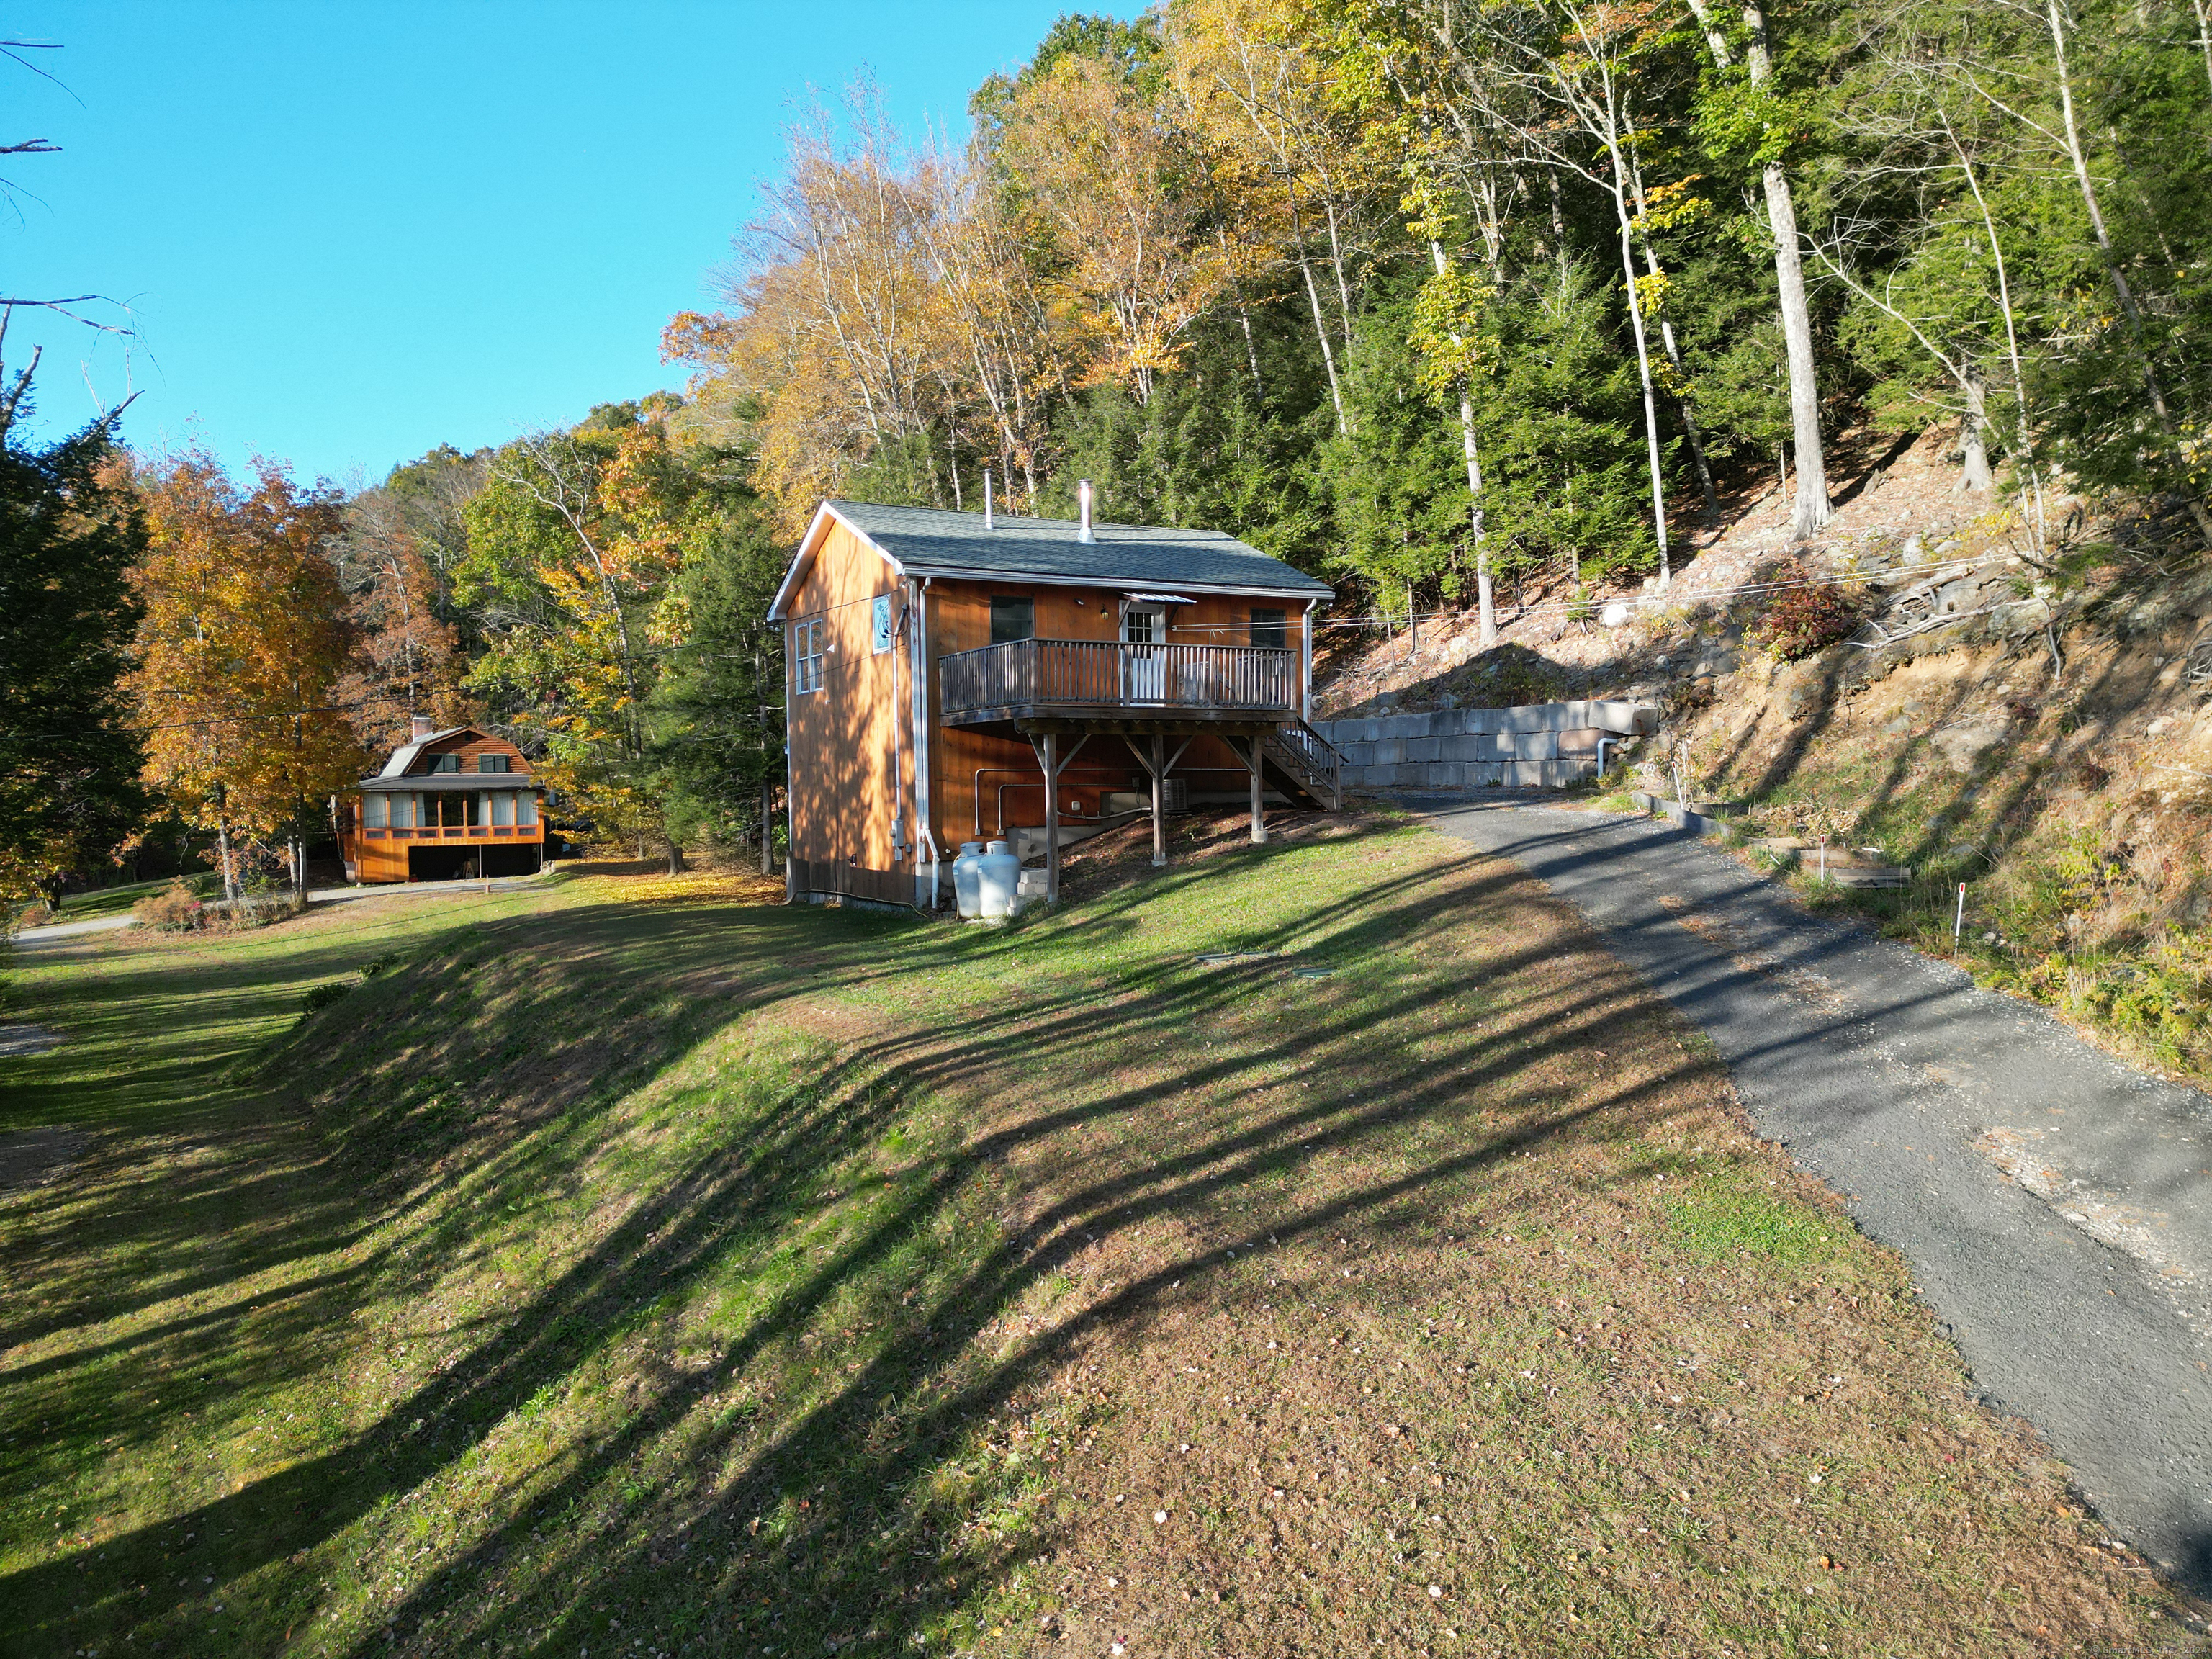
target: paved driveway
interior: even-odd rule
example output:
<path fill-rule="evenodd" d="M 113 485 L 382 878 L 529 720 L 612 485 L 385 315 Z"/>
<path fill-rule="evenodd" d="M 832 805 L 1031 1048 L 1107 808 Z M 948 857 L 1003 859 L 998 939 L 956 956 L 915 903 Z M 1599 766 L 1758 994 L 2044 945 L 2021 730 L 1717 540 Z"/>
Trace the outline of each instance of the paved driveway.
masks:
<path fill-rule="evenodd" d="M 2036 1425 L 2112 1529 L 2203 1594 L 2212 1586 L 2212 1100 L 2145 1076 L 2089 1047 L 2037 1008 L 1978 989 L 1958 970 L 1862 933 L 1815 921 L 1725 855 L 1654 821 L 1540 806 L 1415 802 L 1436 830 L 1519 861 L 1604 932 L 1616 952 L 1717 1042 L 1759 1128 L 1844 1195 L 1860 1226 L 1908 1258 L 1922 1296 L 1948 1328 L 1990 1403 Z"/>
<path fill-rule="evenodd" d="M 339 903 L 386 896 L 460 896 L 507 890 L 543 878 L 536 874 L 520 877 L 447 882 L 398 884 L 311 890 L 307 897 L 310 904 Z M 64 943 L 87 935 L 126 929 L 136 925 L 133 916 L 125 913 L 82 921 L 64 922 L 20 930 L 12 941 L 18 948 L 29 949 Z"/>

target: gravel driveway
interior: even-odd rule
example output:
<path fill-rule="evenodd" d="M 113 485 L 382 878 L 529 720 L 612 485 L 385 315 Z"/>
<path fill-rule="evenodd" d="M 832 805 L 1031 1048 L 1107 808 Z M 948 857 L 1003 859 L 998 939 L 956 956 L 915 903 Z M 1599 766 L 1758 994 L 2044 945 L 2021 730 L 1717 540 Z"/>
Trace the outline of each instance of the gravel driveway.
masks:
<path fill-rule="evenodd" d="M 1757 1124 L 1840 1194 L 1865 1231 L 1900 1251 L 1991 1405 L 2031 1422 L 2069 1465 L 2107 1526 L 2199 1593 L 2212 1592 L 2212 1099 L 2142 1074 L 2089 1046 L 2038 1008 L 1976 988 L 1960 971 L 1863 933 L 1815 921 L 1726 855 L 1654 820 L 1538 806 L 1430 801 L 1412 803 L 1437 830 L 1516 860 L 1600 927 L 1617 953 L 1717 1042 Z"/>

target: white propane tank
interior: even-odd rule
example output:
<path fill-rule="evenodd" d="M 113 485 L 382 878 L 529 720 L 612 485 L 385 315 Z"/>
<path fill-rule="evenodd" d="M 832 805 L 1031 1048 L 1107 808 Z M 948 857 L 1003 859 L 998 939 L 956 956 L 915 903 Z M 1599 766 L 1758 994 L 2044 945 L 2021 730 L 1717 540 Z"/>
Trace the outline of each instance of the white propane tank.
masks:
<path fill-rule="evenodd" d="M 963 919 L 975 919 L 982 915 L 978 867 L 984 845 L 981 842 L 969 841 L 960 844 L 959 853 L 951 867 L 957 912 Z"/>
<path fill-rule="evenodd" d="M 992 840 L 984 855 L 976 860 L 981 916 L 986 920 L 1005 920 L 1014 914 L 1020 873 L 1020 864 L 1005 840 Z"/>

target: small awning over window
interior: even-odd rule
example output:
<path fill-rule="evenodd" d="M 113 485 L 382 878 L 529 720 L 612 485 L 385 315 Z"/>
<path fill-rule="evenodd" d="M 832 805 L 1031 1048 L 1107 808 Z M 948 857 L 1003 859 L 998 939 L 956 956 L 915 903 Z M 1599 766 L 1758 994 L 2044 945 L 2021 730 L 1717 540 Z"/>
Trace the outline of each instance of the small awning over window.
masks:
<path fill-rule="evenodd" d="M 1186 596 L 1162 593 L 1141 592 L 1127 592 L 1124 597 L 1132 602 L 1182 605 L 1193 604 L 1196 601 Z"/>

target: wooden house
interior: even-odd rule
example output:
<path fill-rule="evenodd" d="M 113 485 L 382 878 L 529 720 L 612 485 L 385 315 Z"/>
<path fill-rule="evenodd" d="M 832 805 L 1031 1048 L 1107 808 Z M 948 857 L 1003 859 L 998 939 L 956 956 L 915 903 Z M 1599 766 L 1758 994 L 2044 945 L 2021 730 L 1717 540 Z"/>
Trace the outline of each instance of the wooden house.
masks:
<path fill-rule="evenodd" d="M 541 868 L 544 840 L 538 790 L 532 782 L 529 762 L 514 744 L 471 726 L 432 730 L 429 720 L 416 717 L 410 741 L 394 751 L 381 771 L 339 799 L 337 806 L 341 853 L 349 881 L 373 884 L 529 874 Z"/>
<path fill-rule="evenodd" d="M 1164 813 L 1179 797 L 1226 793 L 1249 805 L 1253 839 L 1265 841 L 1267 799 L 1311 809 L 1339 806 L 1338 757 L 1310 726 L 1314 611 L 1332 596 L 1327 586 L 1220 532 L 1091 522 L 1088 484 L 1081 519 L 1067 521 L 828 501 L 812 519 L 769 614 L 787 630 L 790 891 L 794 898 L 848 897 L 931 908 L 951 899 L 951 865 L 962 842 L 1004 836 L 1042 856 L 1046 896 L 1057 899 L 1060 847 L 1097 829 L 1149 816 L 1155 864 L 1165 863 Z"/>

